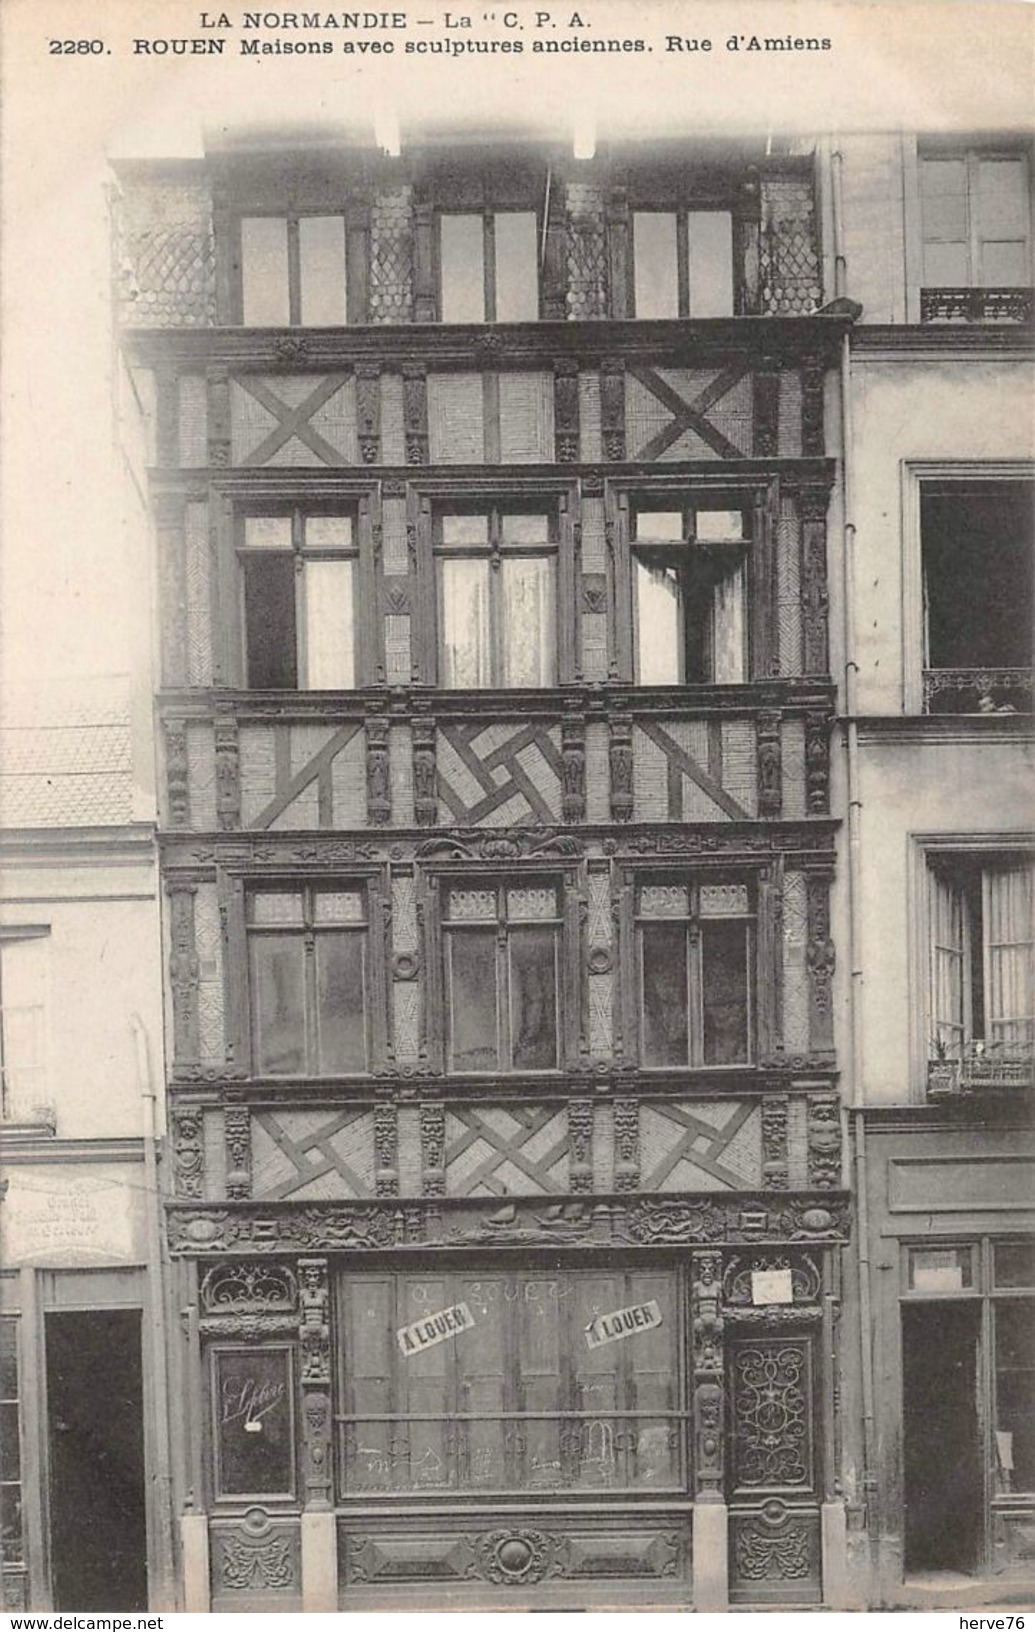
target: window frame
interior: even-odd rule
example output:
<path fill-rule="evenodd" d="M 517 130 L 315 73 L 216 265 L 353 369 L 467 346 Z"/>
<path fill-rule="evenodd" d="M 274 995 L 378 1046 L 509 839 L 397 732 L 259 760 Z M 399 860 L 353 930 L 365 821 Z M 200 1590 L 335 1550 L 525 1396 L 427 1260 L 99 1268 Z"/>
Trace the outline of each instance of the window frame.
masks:
<path fill-rule="evenodd" d="M 421 873 L 418 886 L 428 928 L 428 953 L 425 988 L 428 1015 L 438 1023 L 429 1027 L 429 1045 L 438 1072 L 455 1080 L 469 1077 L 482 1081 L 491 1074 L 515 1082 L 526 1076 L 536 1080 L 551 1079 L 572 1066 L 578 1056 L 583 976 L 581 967 L 579 922 L 580 874 L 578 865 L 547 858 L 509 861 L 493 866 L 462 860 L 436 862 Z M 451 888 L 497 890 L 497 899 L 509 887 L 526 888 L 552 884 L 558 892 L 559 914 L 556 920 L 556 1014 L 557 1064 L 544 1068 L 513 1067 L 501 1063 L 479 1072 L 450 1070 L 450 976 L 447 967 L 447 923 L 445 893 Z M 496 997 L 498 1015 L 502 995 L 497 984 Z M 499 1029 L 496 1040 L 502 1051 Z"/>
<path fill-rule="evenodd" d="M 916 281 L 918 289 L 961 288 L 980 290 L 990 288 L 1025 288 L 1031 285 L 1033 265 L 1032 226 L 1035 180 L 1031 143 L 992 138 L 945 142 L 919 140 L 916 149 Z M 981 162 L 1023 161 L 1027 169 L 1026 269 L 1024 282 L 1016 285 L 986 284 L 977 274 L 980 270 L 980 247 L 987 240 L 980 238 L 974 205 Z M 967 277 L 958 285 L 928 284 L 924 275 L 924 256 L 927 242 L 955 242 L 960 240 L 927 239 L 924 232 L 923 213 L 925 194 L 923 175 L 925 162 L 960 162 L 964 165 L 966 185 L 964 194 L 967 218 L 966 250 L 967 256 Z"/>
<path fill-rule="evenodd" d="M 503 520 L 508 515 L 539 514 L 532 496 L 521 501 L 493 500 L 479 504 L 471 501 L 454 505 L 437 502 L 431 512 L 432 552 L 435 577 L 436 643 L 436 666 L 441 684 L 446 685 L 444 577 L 443 563 L 453 560 L 475 560 L 488 562 L 487 591 L 489 614 L 488 658 L 491 677 L 484 687 L 449 687 L 455 690 L 490 690 L 553 689 L 558 683 L 560 625 L 558 615 L 561 542 L 558 506 L 549 502 L 543 507 L 548 522 L 544 541 L 508 543 L 503 539 Z M 548 631 L 552 674 L 535 688 L 510 686 L 505 680 L 507 651 L 503 577 L 505 561 L 519 559 L 545 560 L 552 563 L 552 629 Z M 456 515 L 486 516 L 486 541 L 457 544 L 443 543 L 441 523 L 445 517 Z"/>
<path fill-rule="evenodd" d="M 948 486 L 955 481 L 973 486 L 980 483 L 1035 481 L 1035 460 L 1028 458 L 1002 460 L 903 460 L 901 469 L 902 537 L 902 708 L 905 715 L 924 714 L 925 605 L 921 497 L 924 482 Z"/>
<path fill-rule="evenodd" d="M 542 249 L 542 228 L 541 209 L 535 205 L 485 203 L 480 204 L 439 202 L 436 208 L 433 246 L 435 303 L 437 318 L 440 323 L 477 324 L 536 322 L 542 317 L 544 272 Z M 482 318 L 445 319 L 445 272 L 442 247 L 442 223 L 444 218 L 468 216 L 482 221 L 483 312 Z M 500 318 L 497 314 L 499 292 L 497 276 L 496 217 L 507 215 L 532 215 L 536 250 L 534 265 L 536 288 L 535 312 L 531 316 L 520 318 Z"/>
<path fill-rule="evenodd" d="M 653 1076 L 669 1073 L 720 1074 L 757 1069 L 765 1051 L 764 1042 L 768 1021 L 762 1007 L 765 997 L 765 973 L 761 966 L 766 935 L 764 924 L 763 868 L 731 862 L 708 867 L 643 865 L 624 869 L 623 890 L 624 917 L 622 991 L 626 1037 L 634 1039 L 639 1069 Z M 745 970 L 747 992 L 746 1059 L 724 1064 L 704 1060 L 704 978 L 700 947 L 694 948 L 695 928 L 702 920 L 694 911 L 702 885 L 746 885 L 750 911 L 731 920 L 747 923 Z M 677 922 L 686 923 L 687 957 L 687 1057 L 686 1062 L 647 1064 L 641 927 L 644 922 Z M 647 917 L 640 912 L 639 891 L 649 885 L 686 887 L 690 895 L 687 918 Z M 731 921 L 719 916 L 714 921 Z"/>
<path fill-rule="evenodd" d="M 290 693 L 325 689 L 354 691 L 357 687 L 357 637 L 358 625 L 360 544 L 357 506 L 344 504 L 334 507 L 327 500 L 317 504 L 298 502 L 283 501 L 265 506 L 241 505 L 235 513 L 235 551 L 241 588 L 239 606 L 241 621 L 240 639 L 243 661 L 243 677 L 248 690 L 275 690 Z M 291 559 L 294 589 L 294 687 L 252 687 L 249 677 L 250 658 L 247 596 L 248 560 Z M 347 561 L 352 562 L 351 585 L 352 658 L 352 684 L 320 689 L 308 684 L 309 646 L 308 594 L 308 563 Z M 312 518 L 336 517 L 349 518 L 352 542 L 346 547 L 308 546 L 306 542 L 306 523 Z M 247 522 L 253 520 L 289 519 L 290 525 L 290 549 L 247 544 Z"/>
<path fill-rule="evenodd" d="M 678 201 L 641 203 L 638 199 L 630 202 L 626 273 L 629 315 L 641 321 L 662 321 L 682 318 L 705 322 L 711 318 L 720 321 L 739 315 L 740 305 L 737 274 L 736 231 L 736 213 L 731 203 L 699 202 L 692 199 Z M 641 316 L 637 309 L 636 288 L 636 218 L 645 215 L 667 215 L 675 217 L 676 311 Z M 729 268 L 730 298 L 729 311 L 703 316 L 693 309 L 691 274 L 693 255 L 693 240 L 690 223 L 691 217 L 707 214 L 726 217 L 730 224 L 730 247 Z"/>
<path fill-rule="evenodd" d="M 298 1384 L 298 1367 L 294 1343 L 289 1340 L 262 1340 L 251 1345 L 224 1339 L 208 1343 L 205 1349 L 208 1406 L 207 1423 L 211 1444 L 208 1475 L 213 1503 L 218 1508 L 227 1505 L 258 1502 L 276 1509 L 297 1504 L 299 1489 L 299 1426 L 297 1420 L 296 1396 Z M 290 1481 L 284 1489 L 250 1493 L 226 1491 L 223 1487 L 223 1463 L 220 1431 L 219 1388 L 220 1365 L 223 1357 L 269 1355 L 283 1355 L 287 1381 L 286 1401 L 288 1422 Z"/>
<path fill-rule="evenodd" d="M 751 638 L 749 613 L 752 599 L 752 534 L 750 520 L 744 506 L 736 506 L 744 519 L 744 535 L 740 541 L 701 540 L 697 516 L 712 512 L 686 498 L 664 511 L 661 505 L 630 502 L 628 513 L 628 536 L 632 631 L 633 683 L 638 686 L 660 683 L 640 680 L 642 636 L 639 611 L 639 576 L 636 563 L 646 561 L 647 552 L 657 555 L 677 576 L 680 591 L 677 606 L 678 663 L 679 679 L 667 683 L 682 686 L 689 684 L 745 684 L 751 672 Z M 687 680 L 692 628 L 688 615 L 691 598 L 689 580 L 695 564 L 693 558 L 695 546 L 702 550 L 702 564 L 719 559 L 719 552 L 737 560 L 734 571 L 743 571 L 740 614 L 742 624 L 739 680 L 719 681 L 714 674 L 716 659 L 713 635 L 706 635 L 702 643 L 702 660 L 707 653 L 712 674 L 709 679 Z M 679 541 L 660 541 L 638 537 L 640 518 L 655 513 L 672 513 L 678 509 L 682 516 L 683 535 Z M 715 598 L 709 602 L 708 626 L 714 626 Z M 713 598 L 718 583 L 710 587 Z"/>
<path fill-rule="evenodd" d="M 386 908 L 390 899 L 386 868 L 379 863 L 349 861 L 343 866 L 335 859 L 335 843 L 315 837 L 311 864 L 301 869 L 287 852 L 279 859 L 275 842 L 267 865 L 260 867 L 247 859 L 217 867 L 217 891 L 221 909 L 225 911 L 229 953 L 227 961 L 227 1029 L 234 1046 L 234 1057 L 244 1068 L 247 1077 L 291 1094 L 302 1082 L 368 1084 L 389 1059 L 389 921 Z M 258 1078 L 253 1042 L 251 985 L 247 899 L 250 892 L 266 889 L 300 890 L 306 887 L 363 890 L 366 904 L 366 989 L 365 1012 L 367 1068 L 362 1072 L 321 1075 L 310 1073 Z"/>
<path fill-rule="evenodd" d="M 907 934 L 911 990 L 915 997 L 910 1004 L 910 1078 L 912 1103 L 928 1104 L 928 1077 L 933 1031 L 933 1016 L 931 1007 L 933 951 L 930 935 L 933 872 L 939 863 L 958 856 L 983 869 L 999 858 L 1026 861 L 1035 867 L 1035 834 L 1029 829 L 1017 829 L 979 834 L 911 834 Z"/>
<path fill-rule="evenodd" d="M 0 926 L 0 1124 L 19 1125 L 35 1125 L 39 1118 L 22 1114 L 24 1108 L 12 1103 L 8 1079 L 9 1066 L 7 1062 L 9 1047 L 5 1022 L 5 1007 L 3 993 L 3 967 L 6 947 L 37 943 L 49 947 L 52 930 L 50 924 L 11 924 Z M 39 1099 L 33 1103 L 33 1111 L 38 1106 L 41 1112 L 50 1105 L 49 1090 L 52 1075 L 50 1053 L 50 1036 L 47 1021 L 52 1005 L 50 958 L 46 958 L 41 974 L 39 1002 L 31 1006 L 39 1015 L 39 1033 L 40 1057 L 35 1066 L 40 1075 Z"/>

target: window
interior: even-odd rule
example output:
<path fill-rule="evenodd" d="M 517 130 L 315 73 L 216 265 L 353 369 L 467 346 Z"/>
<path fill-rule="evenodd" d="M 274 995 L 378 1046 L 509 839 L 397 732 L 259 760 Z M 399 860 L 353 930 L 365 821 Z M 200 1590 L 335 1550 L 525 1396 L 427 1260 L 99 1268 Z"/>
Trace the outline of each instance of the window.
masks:
<path fill-rule="evenodd" d="M 19 1398 L 18 1319 L 12 1316 L 1 1316 L 0 1321 L 0 1560 L 4 1566 L 21 1566 L 24 1562 L 22 1516 L 21 1449 Z"/>
<path fill-rule="evenodd" d="M 635 914 L 640 1003 L 641 1063 L 646 1067 L 729 1066 L 749 1063 L 752 1054 L 753 998 L 751 971 L 754 916 L 749 886 L 742 882 L 648 881 L 637 885 Z"/>
<path fill-rule="evenodd" d="M 995 1349 L 996 1489 L 1002 1493 L 1035 1491 L 1035 1299 L 997 1300 L 994 1306 Z M 1035 1278 L 1029 1273 L 1027 1285 L 1035 1284 Z"/>
<path fill-rule="evenodd" d="M 930 978 L 929 1014 L 932 1028 L 927 1081 L 931 1092 L 1000 1086 L 1031 1080 L 1032 1047 L 1035 1040 L 1035 972 L 1033 968 L 1033 866 L 1021 858 L 953 853 L 929 856 Z"/>
<path fill-rule="evenodd" d="M 509 1496 L 516 1492 L 591 1493 L 685 1489 L 686 1477 L 677 1280 L 673 1270 L 532 1270 L 517 1274 L 494 1270 L 453 1273 L 360 1274 L 344 1278 L 340 1324 L 343 1336 L 340 1478 L 343 1496 L 366 1498 L 377 1493 L 449 1493 L 461 1490 Z M 621 1311 L 645 1311 L 623 1340 L 592 1344 L 593 1322 Z"/>
<path fill-rule="evenodd" d="M 1030 670 L 1035 628 L 1032 617 L 1035 484 L 1029 480 L 952 480 L 920 482 L 921 549 L 923 562 L 925 707 L 928 712 L 997 712 L 1031 708 Z"/>
<path fill-rule="evenodd" d="M 482 881 L 448 882 L 444 887 L 443 935 L 445 951 L 448 1068 L 451 1072 L 552 1070 L 559 1064 L 559 947 L 562 924 L 560 890 L 556 881 L 523 879 L 493 883 Z"/>
<path fill-rule="evenodd" d="M 41 1120 L 47 1098 L 46 1047 L 45 1023 L 49 941 L 47 929 L 11 929 L 0 934 L 0 1075 L 2 1079 L 2 1109 L 4 1118 L 25 1121 Z"/>
<path fill-rule="evenodd" d="M 368 915 L 366 892 L 362 887 L 333 883 L 303 886 L 273 885 L 249 891 L 246 906 L 253 1070 L 258 1076 L 331 1075 L 367 1071 L 369 1014 Z"/>
<path fill-rule="evenodd" d="M 433 518 L 439 594 L 441 685 L 452 688 L 552 686 L 556 675 L 556 634 L 557 518 L 556 511 L 493 507 L 486 509 L 441 510 Z"/>
<path fill-rule="evenodd" d="M 1007 288 L 1027 285 L 1031 282 L 1029 177 L 1028 160 L 1023 153 L 969 150 L 920 156 L 920 183 L 923 251 L 922 282 L 925 288 L 938 289 L 949 287 Z"/>
<path fill-rule="evenodd" d="M 281 215 L 255 215 L 240 218 L 241 319 L 246 326 L 341 326 L 347 322 L 345 220 L 341 214 L 291 214 Z"/>
<path fill-rule="evenodd" d="M 513 322 L 535 320 L 539 317 L 537 216 L 533 211 L 442 213 L 438 217 L 439 235 L 440 319 L 446 323 Z"/>
<path fill-rule="evenodd" d="M 295 506 L 238 517 L 238 551 L 242 580 L 246 685 L 260 689 L 349 689 L 355 685 L 355 579 L 357 556 L 355 516 L 349 511 Z"/>
<path fill-rule="evenodd" d="M 658 509 L 636 506 L 631 517 L 635 677 L 641 685 L 663 685 L 698 682 L 739 683 L 747 677 L 747 578 L 748 532 L 744 510 L 709 509 L 687 503 L 678 508 Z"/>
<path fill-rule="evenodd" d="M 730 316 L 734 311 L 732 214 L 723 210 L 634 210 L 632 217 L 632 282 L 636 317 L 665 318 L 684 316 L 700 318 Z"/>
<path fill-rule="evenodd" d="M 215 1454 L 214 1465 L 216 1498 L 293 1497 L 295 1486 L 292 1355 L 287 1344 L 262 1347 L 213 1349 L 210 1360 L 212 1383 Z"/>

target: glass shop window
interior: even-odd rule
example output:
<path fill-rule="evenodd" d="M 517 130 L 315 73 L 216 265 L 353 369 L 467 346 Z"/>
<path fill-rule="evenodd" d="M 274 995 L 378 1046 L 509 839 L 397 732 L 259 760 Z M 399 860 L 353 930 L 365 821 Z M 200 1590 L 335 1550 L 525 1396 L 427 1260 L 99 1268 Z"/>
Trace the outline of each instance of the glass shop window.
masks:
<path fill-rule="evenodd" d="M 238 555 L 243 586 L 243 613 L 246 684 L 252 689 L 300 690 L 351 689 L 356 683 L 355 599 L 357 563 L 356 516 L 350 511 L 295 507 L 262 513 L 249 513 L 238 518 Z"/>
<path fill-rule="evenodd" d="M 492 507 L 483 510 L 439 511 L 433 521 L 439 600 L 441 685 L 452 689 L 543 687 L 555 685 L 557 632 L 556 623 L 558 528 L 556 511 Z"/>
<path fill-rule="evenodd" d="M 996 1300 L 994 1307 L 995 1379 L 995 1448 L 996 1488 L 998 1493 L 1035 1492 L 1035 1298 Z"/>
<path fill-rule="evenodd" d="M 638 684 L 741 683 L 747 678 L 748 647 L 747 600 L 749 534 L 744 511 L 687 506 L 668 509 L 636 508 L 631 520 L 635 673 Z"/>
<path fill-rule="evenodd" d="M 537 320 L 539 312 L 537 217 L 534 212 L 513 211 L 443 213 L 438 217 L 439 237 L 440 317 L 445 323 L 515 322 Z"/>
<path fill-rule="evenodd" d="M 242 324 L 263 327 L 304 326 L 343 326 L 347 320 L 346 291 L 346 245 L 344 216 L 328 214 L 247 215 L 240 220 L 240 260 Z"/>
<path fill-rule="evenodd" d="M 719 317 L 734 314 L 732 215 L 727 211 L 682 209 L 674 211 L 648 210 L 632 212 L 632 252 L 635 313 L 638 318 Z"/>
<path fill-rule="evenodd" d="M 340 1326 L 343 1336 L 339 1471 L 342 1496 L 360 1498 L 393 1494 L 447 1495 L 459 1491 L 484 1495 L 591 1496 L 629 1490 L 643 1494 L 685 1489 L 687 1478 L 677 1279 L 674 1271 L 530 1270 L 517 1274 L 491 1271 L 348 1275 L 343 1282 Z"/>
<path fill-rule="evenodd" d="M 641 1056 L 643 1066 L 662 1068 L 741 1065 L 752 1058 L 753 1014 L 752 952 L 754 937 L 754 913 L 749 885 L 742 882 L 641 882 L 636 891 L 636 931 L 639 979 Z"/>
<path fill-rule="evenodd" d="M 219 1348 L 210 1355 L 215 1459 L 215 1491 L 217 1498 L 293 1497 L 296 1486 L 293 1398 L 293 1368 L 290 1348 L 286 1345 L 257 1348 Z"/>
<path fill-rule="evenodd" d="M 300 887 L 272 886 L 249 891 L 246 906 L 253 1070 L 257 1076 L 337 1075 L 368 1070 L 368 920 L 366 892 L 360 887 L 335 883 Z"/>
<path fill-rule="evenodd" d="M 560 1013 L 559 962 L 562 928 L 560 884 L 550 879 L 506 882 L 465 881 L 443 885 L 444 910 L 442 927 L 445 955 L 448 1069 L 453 1072 L 554 1070 L 559 1064 Z"/>

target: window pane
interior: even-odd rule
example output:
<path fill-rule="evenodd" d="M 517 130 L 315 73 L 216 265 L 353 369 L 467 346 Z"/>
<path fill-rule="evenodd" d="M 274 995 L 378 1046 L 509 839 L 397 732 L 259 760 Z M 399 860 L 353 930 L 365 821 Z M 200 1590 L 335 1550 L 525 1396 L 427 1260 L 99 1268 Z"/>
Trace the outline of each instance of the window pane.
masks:
<path fill-rule="evenodd" d="M 954 244 L 929 242 L 924 245 L 923 258 L 923 285 L 930 288 L 963 287 L 969 285 L 967 245 L 963 243 Z"/>
<path fill-rule="evenodd" d="M 985 287 L 1016 287 L 1024 285 L 1027 281 L 1028 254 L 1026 241 L 1015 241 L 992 242 L 987 241 L 981 245 L 980 254 L 981 260 L 980 264 L 981 284 Z"/>
<path fill-rule="evenodd" d="M 488 543 L 489 534 L 488 516 L 484 514 L 443 514 L 440 519 L 441 523 L 441 540 L 444 545 L 475 545 Z"/>
<path fill-rule="evenodd" d="M 533 558 L 511 558 L 502 562 L 503 684 L 507 686 L 551 686 L 554 682 L 555 631 L 554 626 L 554 564 L 551 559 Z"/>
<path fill-rule="evenodd" d="M 318 889 L 313 892 L 313 920 L 316 925 L 337 924 L 357 924 L 366 922 L 365 899 L 360 891 L 345 891 L 333 889 Z"/>
<path fill-rule="evenodd" d="M 538 318 L 537 223 L 534 213 L 507 212 L 495 215 L 495 255 L 496 321 L 533 321 Z"/>
<path fill-rule="evenodd" d="M 301 935 L 264 934 L 252 937 L 250 943 L 253 1038 L 256 1072 L 261 1075 L 299 1074 L 305 1070 L 303 939 Z"/>
<path fill-rule="evenodd" d="M 252 326 L 286 326 L 289 322 L 287 224 L 284 219 L 273 217 L 245 217 L 241 222 L 243 323 Z"/>
<path fill-rule="evenodd" d="M 290 1358 L 286 1350 L 252 1352 L 224 1352 L 214 1355 L 214 1383 L 219 1495 L 292 1494 L 294 1487 L 294 1468 Z"/>
<path fill-rule="evenodd" d="M 349 560 L 310 560 L 305 563 L 304 578 L 305 624 L 305 689 L 348 689 L 355 685 L 353 618 L 353 562 Z"/>
<path fill-rule="evenodd" d="M 741 542 L 745 539 L 744 514 L 739 510 L 707 510 L 697 509 L 696 514 L 695 536 L 699 542 L 730 543 Z"/>
<path fill-rule="evenodd" d="M 703 1061 L 709 1065 L 727 1065 L 747 1062 L 749 1056 L 748 1027 L 748 977 L 747 960 L 748 938 L 747 926 L 740 921 L 708 919 L 701 923 L 703 1003 Z"/>
<path fill-rule="evenodd" d="M 502 514 L 500 519 L 501 527 L 501 539 L 504 544 L 542 544 L 549 541 L 550 533 L 550 518 L 548 514 L 518 512 Z"/>
<path fill-rule="evenodd" d="M 556 892 L 552 887 L 508 888 L 506 896 L 506 905 L 507 917 L 510 922 L 545 920 L 556 918 L 558 910 Z"/>
<path fill-rule="evenodd" d="M 445 322 L 482 322 L 485 318 L 484 265 L 484 224 L 482 215 L 441 215 L 440 220 L 441 319 Z"/>
<path fill-rule="evenodd" d="M 448 896 L 448 916 L 450 920 L 483 920 L 495 924 L 497 919 L 497 894 L 495 889 L 466 889 L 462 890 L 450 890 Z"/>
<path fill-rule="evenodd" d="M 512 1064 L 516 1069 L 552 1069 L 557 1063 L 556 934 L 552 928 L 527 928 L 511 929 L 509 936 Z"/>
<path fill-rule="evenodd" d="M 346 293 L 345 230 L 343 217 L 338 216 L 301 217 L 298 224 L 301 289 L 301 321 L 303 325 L 336 326 L 346 324 Z"/>
<path fill-rule="evenodd" d="M 965 243 L 967 238 L 967 211 L 965 194 L 938 194 L 924 198 L 922 211 L 925 240 L 932 243 Z"/>
<path fill-rule="evenodd" d="M 1023 1300 L 996 1304 L 995 1311 L 996 1352 L 996 1416 L 997 1484 L 1000 1491 L 1035 1491 L 1035 1302 Z"/>
<path fill-rule="evenodd" d="M 930 1007 L 932 1034 L 929 1045 L 934 1053 L 959 1058 L 964 1035 L 964 912 L 962 891 L 951 882 L 932 870 L 929 879 L 930 941 L 931 947 L 931 996 Z"/>
<path fill-rule="evenodd" d="M 966 1246 L 939 1248 L 910 1248 L 908 1252 L 908 1285 L 911 1290 L 933 1294 L 959 1291 L 972 1288 L 974 1260 L 972 1248 Z"/>
<path fill-rule="evenodd" d="M 477 688 L 491 684 L 489 589 L 489 564 L 483 560 L 456 559 L 440 561 L 442 596 L 443 648 L 443 686 L 457 688 Z"/>
<path fill-rule="evenodd" d="M 293 557 L 287 554 L 271 554 L 267 556 L 250 556 L 243 559 L 247 683 L 249 687 L 261 689 L 296 689 L 297 683 L 295 621 L 295 569 Z"/>
<path fill-rule="evenodd" d="M 688 982 L 686 929 L 683 925 L 656 923 L 642 926 L 641 932 L 643 1034 L 643 1063 L 648 1066 L 679 1066 L 688 1064 Z"/>
<path fill-rule="evenodd" d="M 274 927 L 288 925 L 303 925 L 302 896 L 297 892 L 262 890 L 253 892 L 248 898 L 248 920 L 249 924 Z"/>
<path fill-rule="evenodd" d="M 679 683 L 681 679 L 682 601 L 680 575 L 674 568 L 662 565 L 651 565 L 638 555 L 635 560 L 635 589 L 637 653 L 637 681 L 644 685 L 666 685 Z"/>
<path fill-rule="evenodd" d="M 634 518 L 634 536 L 638 541 L 679 542 L 683 540 L 686 534 L 686 526 L 682 511 L 652 511 L 639 511 Z"/>
<path fill-rule="evenodd" d="M 935 668 L 1030 668 L 1033 645 L 1033 484 L 1025 480 L 981 483 L 925 484 L 921 492 L 921 531 L 928 619 L 929 666 Z"/>
<path fill-rule="evenodd" d="M 739 684 L 746 678 L 745 563 L 740 562 L 722 575 L 713 590 L 710 641 L 711 654 L 710 679 L 717 684 Z"/>
<path fill-rule="evenodd" d="M 984 887 L 984 926 L 986 957 L 985 982 L 986 1042 L 1008 1048 L 1028 1043 L 1035 1032 L 1035 965 L 1032 958 L 1033 924 L 1032 875 L 1025 866 L 986 873 Z"/>
<path fill-rule="evenodd" d="M 353 539 L 352 517 L 348 515 L 329 515 L 311 514 L 304 517 L 304 548 L 312 550 L 347 550 L 352 547 Z"/>
<path fill-rule="evenodd" d="M 678 276 L 676 242 L 676 217 L 674 213 L 654 212 L 635 212 L 633 218 L 635 316 L 640 317 L 674 317 L 678 315 Z"/>
<path fill-rule="evenodd" d="M 265 516 L 248 516 L 244 518 L 244 542 L 247 548 L 260 548 L 277 549 L 289 552 L 292 548 L 292 521 L 289 514 Z"/>
<path fill-rule="evenodd" d="M 1027 165 L 1022 158 L 984 158 L 978 161 L 976 196 L 976 223 L 979 239 L 1025 240 L 1028 234 L 1029 216 Z"/>
<path fill-rule="evenodd" d="M 317 1020 L 318 1070 L 323 1073 L 361 1071 L 366 1070 L 364 937 L 362 933 L 342 934 L 323 933 L 316 936 Z"/>
<path fill-rule="evenodd" d="M 497 1068 L 500 1063 L 497 1040 L 496 931 L 468 930 L 449 933 L 448 946 L 450 985 L 450 1067 L 456 1071 L 471 1071 Z"/>
<path fill-rule="evenodd" d="M 994 1273 L 995 1285 L 1002 1288 L 1019 1287 L 1035 1287 L 1035 1244 L 1027 1242 L 997 1243 L 994 1247 Z"/>
<path fill-rule="evenodd" d="M 691 316 L 705 318 L 733 315 L 733 274 L 732 217 L 727 211 L 690 212 L 688 219 L 689 247 L 689 312 Z"/>

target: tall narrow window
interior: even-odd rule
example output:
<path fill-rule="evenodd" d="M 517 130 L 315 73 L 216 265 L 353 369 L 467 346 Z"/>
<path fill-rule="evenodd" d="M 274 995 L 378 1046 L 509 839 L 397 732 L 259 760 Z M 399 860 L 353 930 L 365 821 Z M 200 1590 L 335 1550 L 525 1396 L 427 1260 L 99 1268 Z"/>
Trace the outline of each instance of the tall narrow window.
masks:
<path fill-rule="evenodd" d="M 1030 1080 L 1035 1030 L 1035 918 L 1034 868 L 1020 857 L 988 861 L 964 853 L 931 858 L 929 886 L 930 934 L 930 997 L 932 1084 L 939 1082 L 937 1067 L 943 1063 L 956 1067 L 956 1083 L 978 1085 Z"/>
<path fill-rule="evenodd" d="M 654 210 L 634 211 L 632 221 L 632 257 L 635 316 L 645 318 L 688 316 L 700 318 L 728 316 L 734 311 L 732 214 L 724 210 L 697 211 L 682 209 L 674 211 Z"/>
<path fill-rule="evenodd" d="M 257 888 L 248 894 L 247 918 L 253 1062 L 255 1073 L 261 1076 L 324 1075 L 367 1071 L 369 987 L 366 894 L 360 887 L 314 885 L 310 886 Z"/>
<path fill-rule="evenodd" d="M 355 517 L 347 512 L 296 508 L 261 514 L 246 514 L 239 519 L 238 543 L 243 583 L 244 636 L 247 685 L 255 689 L 351 689 L 355 683 L 355 635 L 354 612 L 356 558 Z"/>
<path fill-rule="evenodd" d="M 2 1113 L 7 1120 L 36 1121 L 47 1099 L 46 1044 L 45 1020 L 49 951 L 48 931 L 44 930 L 9 931 L 0 936 L 0 1080 L 2 1084 Z"/>
<path fill-rule="evenodd" d="M 511 211 L 503 212 L 442 213 L 439 218 L 440 312 L 443 322 L 513 322 L 534 320 L 539 316 L 537 219 L 534 212 Z"/>
<path fill-rule="evenodd" d="M 559 944 L 562 924 L 558 886 L 550 880 L 490 884 L 448 884 L 443 920 L 448 1018 L 448 1067 L 453 1072 L 498 1070 L 531 1071 L 555 1069 L 559 1062 Z"/>
<path fill-rule="evenodd" d="M 553 686 L 556 672 L 556 613 L 557 519 L 554 512 L 493 508 L 487 510 L 439 512 L 434 524 L 439 590 L 441 685 L 452 688 Z"/>
<path fill-rule="evenodd" d="M 971 151 L 931 155 L 920 158 L 920 178 L 923 248 L 922 280 L 925 287 L 1019 287 L 1031 283 L 1031 244 L 1028 158 L 1023 153 Z"/>
<path fill-rule="evenodd" d="M 23 1542 L 19 1367 L 18 1360 L 18 1318 L 3 1315 L 0 1319 L 0 1560 L 5 1568 L 20 1568 L 25 1562 Z"/>
<path fill-rule="evenodd" d="M 753 1011 L 751 968 L 753 916 L 748 885 L 741 883 L 650 882 L 638 886 L 636 904 L 641 1010 L 640 1015 L 642 1063 L 648 1067 L 724 1066 L 749 1063 L 752 1053 Z"/>
<path fill-rule="evenodd" d="M 632 553 L 635 668 L 637 682 L 646 686 L 701 682 L 740 683 L 747 677 L 747 568 L 748 534 L 743 510 L 713 510 L 687 505 L 675 510 L 635 508 L 632 519 Z"/>
<path fill-rule="evenodd" d="M 242 322 L 248 326 L 341 326 L 347 322 L 345 221 L 342 215 L 323 214 L 247 215 L 240 222 L 241 259 L 240 264 Z"/>

